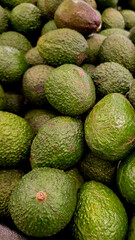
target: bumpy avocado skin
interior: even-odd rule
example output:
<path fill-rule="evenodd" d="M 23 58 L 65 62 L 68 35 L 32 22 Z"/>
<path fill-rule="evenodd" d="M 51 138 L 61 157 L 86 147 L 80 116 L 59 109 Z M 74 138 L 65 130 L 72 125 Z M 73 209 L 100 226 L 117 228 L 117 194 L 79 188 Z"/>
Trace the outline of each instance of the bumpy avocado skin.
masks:
<path fill-rule="evenodd" d="M 37 48 L 41 56 L 46 62 L 49 65 L 56 67 L 63 64 L 68 63 L 79 65 L 83 62 L 87 55 L 88 46 L 86 40 L 83 36 L 83 35 L 76 31 L 72 29 L 66 28 L 62 28 L 64 29 L 58 29 L 50 31 L 40 37 L 37 43 Z"/>
<path fill-rule="evenodd" d="M 23 74 L 27 69 L 28 68 L 28 64 L 27 64 L 23 53 L 22 53 L 17 49 L 12 47 L 4 46 L 0 46 L 0 81 L 3 82 L 13 82 L 20 81 L 21 78 Z"/>
<path fill-rule="evenodd" d="M 53 118 L 48 121 L 39 129 L 38 133 L 34 139 L 31 146 L 31 150 L 30 159 L 32 168 L 39 167 L 53 167 L 61 169 L 66 169 L 75 165 L 81 157 L 84 149 L 84 143 L 83 124 L 81 120 L 66 116 L 59 116 L 54 118 Z"/>
<path fill-rule="evenodd" d="M 8 14 L 7 13 L 3 7 L 1 5 L 0 7 L 0 34 L 8 30 L 9 20 Z"/>
<path fill-rule="evenodd" d="M 13 220 L 16 226 L 23 232 L 28 236 L 41 237 L 46 237 L 55 234 L 65 227 L 70 221 L 72 216 L 75 209 L 77 197 L 77 192 L 76 187 L 74 182 L 64 171 L 52 168 L 45 168 L 37 168 L 24 175 L 24 176 L 19 183 L 14 189 L 11 196 L 9 206 L 10 213 Z M 38 195 L 39 191 L 45 193 L 45 197 L 43 201 L 38 200 Z"/>
<path fill-rule="evenodd" d="M 81 114 L 85 112 L 91 107 L 95 104 L 95 87 L 93 82 L 91 78 L 82 68 L 77 66 L 73 64 L 65 64 L 58 67 L 51 72 L 47 78 L 46 83 L 45 81 L 46 96 L 49 103 L 61 113 L 65 115 L 76 116 Z"/>
<path fill-rule="evenodd" d="M 15 114 L 7 112 L 1 111 L 0 112 L 0 133 L 1 131 L 0 138 L 0 166 L 9 168 L 15 166 L 20 165 L 21 163 L 26 161 L 28 156 L 31 144 L 32 141 L 34 136 L 33 132 L 31 128 L 26 121 L 26 120 L 21 117 L 20 117 Z"/>
<path fill-rule="evenodd" d="M 23 175 L 23 174 L 22 170 L 10 169 L 8 170 L 0 170 L 0 219 L 6 218 L 10 216 L 9 210 L 8 207 L 9 202 L 12 191 L 16 184 L 18 184 L 18 183 Z"/>
<path fill-rule="evenodd" d="M 30 49 L 25 55 L 25 59 L 28 65 L 31 66 L 43 64 L 46 64 L 45 60 L 41 57 L 37 49 L 37 47 L 34 47 Z"/>
<path fill-rule="evenodd" d="M 127 202 L 135 204 L 135 187 L 134 189 L 135 183 L 134 173 L 135 165 L 135 151 L 133 151 L 133 152 L 126 157 L 126 158 L 121 161 L 117 170 L 117 174 L 116 179 L 118 188 L 120 193 L 121 193 L 122 197 L 126 199 Z"/>
<path fill-rule="evenodd" d="M 90 182 L 85 182 L 80 190 L 78 195 L 78 199 L 76 209 L 74 214 L 72 230 L 73 236 L 75 240 L 90 240 L 88 239 L 95 240 L 99 239 L 102 240 L 114 240 L 118 239 L 120 240 L 124 240 L 127 232 L 128 227 L 128 223 L 127 214 L 123 205 L 115 193 L 109 188 L 103 184 L 99 182 L 93 181 L 88 181 Z"/>
<path fill-rule="evenodd" d="M 5 46 L 7 46 L 17 48 L 17 49 L 25 54 L 27 52 L 32 48 L 32 46 L 29 40 L 23 35 L 17 32 L 13 31 L 9 31 L 2 33 L 0 36 L 0 45 Z"/>
<path fill-rule="evenodd" d="M 128 31 L 129 30 L 133 27 L 135 26 L 135 11 L 134 11 L 130 9 L 123 9 L 121 12 L 122 15 L 124 19 L 125 23 L 125 27 Z"/>
<path fill-rule="evenodd" d="M 122 94 L 118 93 L 110 93 L 101 99 L 93 108 L 86 118 L 84 127 L 85 133 L 85 138 L 88 145 L 91 150 L 95 155 L 99 157 L 107 160 L 111 160 L 115 161 L 121 159 L 127 155 L 135 146 L 135 114 L 134 109 L 128 100 Z"/>
<path fill-rule="evenodd" d="M 117 10 L 113 8 L 107 8 L 103 11 L 102 16 L 102 29 L 113 28 L 117 28 L 124 29 L 125 27 L 125 22 L 123 17 L 121 13 Z"/>
<path fill-rule="evenodd" d="M 22 3 L 30 3 L 34 4 L 38 1 L 36 0 L 1 0 L 1 5 L 5 7 L 7 7 L 11 9 L 18 5 Z"/>
<path fill-rule="evenodd" d="M 135 47 L 131 40 L 124 36 L 120 34 L 112 34 L 112 35 L 107 37 L 102 44 L 99 51 L 99 55 L 98 58 L 100 63 L 107 62 L 116 62 L 122 65 L 126 68 L 132 73 L 134 73 L 135 71 Z"/>

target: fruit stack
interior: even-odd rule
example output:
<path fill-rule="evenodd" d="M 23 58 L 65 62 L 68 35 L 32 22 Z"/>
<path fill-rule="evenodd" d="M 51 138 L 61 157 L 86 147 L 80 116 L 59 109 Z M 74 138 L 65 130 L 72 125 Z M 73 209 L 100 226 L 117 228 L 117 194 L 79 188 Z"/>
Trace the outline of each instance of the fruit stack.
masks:
<path fill-rule="evenodd" d="M 0 240 L 30 240 L 34 239 L 55 240 L 71 239 L 76 240 L 135 240 L 135 234 L 135 87 L 135 0 L 124 1 L 119 0 L 0 0 Z"/>

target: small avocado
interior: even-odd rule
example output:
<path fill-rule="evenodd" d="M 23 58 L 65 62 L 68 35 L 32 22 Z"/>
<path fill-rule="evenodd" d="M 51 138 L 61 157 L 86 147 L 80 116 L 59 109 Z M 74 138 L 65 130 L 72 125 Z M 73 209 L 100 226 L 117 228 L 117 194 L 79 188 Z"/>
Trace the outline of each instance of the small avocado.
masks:
<path fill-rule="evenodd" d="M 39 51 L 38 52 L 37 47 L 35 47 L 31 48 L 25 55 L 25 58 L 28 65 L 31 66 L 42 64 L 45 64 L 46 63 L 44 59 L 40 56 Z"/>
<path fill-rule="evenodd" d="M 57 29 L 57 27 L 54 20 L 49 20 L 48 22 L 43 25 L 41 32 L 41 36 L 50 31 L 53 30 Z"/>
<path fill-rule="evenodd" d="M 88 35 L 92 33 L 97 31 L 101 24 L 101 19 L 99 15 L 95 10 L 95 9 L 90 6 L 91 5 L 81 0 L 64 0 L 58 7 L 54 15 L 54 20 L 58 28 L 70 28 L 75 30 L 79 32 L 84 35 Z M 81 8 L 81 12 L 80 10 Z"/>
<path fill-rule="evenodd" d="M 106 8 L 103 12 L 101 18 L 102 16 L 102 29 L 113 28 L 117 28 L 124 29 L 125 27 L 125 23 L 124 19 L 122 15 L 117 9 L 111 8 Z"/>
<path fill-rule="evenodd" d="M 123 9 L 121 12 L 122 15 L 124 19 L 125 23 L 125 29 L 129 30 L 130 29 L 135 26 L 135 11 L 128 9 Z"/>

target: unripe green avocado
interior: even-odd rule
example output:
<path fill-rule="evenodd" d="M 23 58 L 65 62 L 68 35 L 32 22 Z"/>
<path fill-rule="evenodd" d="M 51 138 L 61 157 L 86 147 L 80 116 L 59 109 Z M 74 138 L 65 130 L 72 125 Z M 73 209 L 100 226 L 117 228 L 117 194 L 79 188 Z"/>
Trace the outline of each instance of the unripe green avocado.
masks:
<path fill-rule="evenodd" d="M 1 6 L 0 7 L 0 34 L 3 32 L 7 31 L 9 24 L 9 18 L 7 13 L 5 9 Z"/>
<path fill-rule="evenodd" d="M 45 168 L 37 168 L 24 175 L 18 184 L 14 189 L 11 195 L 9 206 L 10 213 L 13 220 L 18 229 L 25 233 L 26 235 L 36 237 L 44 237 L 51 236 L 55 234 L 65 227 L 70 221 L 72 216 L 75 209 L 77 197 L 77 192 L 74 180 L 70 177 L 62 170 L 51 168 L 43 167 Z"/>

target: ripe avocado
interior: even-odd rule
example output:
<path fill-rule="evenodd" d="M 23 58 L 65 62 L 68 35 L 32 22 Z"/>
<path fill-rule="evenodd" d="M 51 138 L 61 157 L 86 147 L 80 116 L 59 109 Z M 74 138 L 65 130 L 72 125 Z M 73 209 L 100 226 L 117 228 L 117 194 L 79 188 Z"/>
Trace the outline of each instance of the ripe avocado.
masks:
<path fill-rule="evenodd" d="M 129 39 L 123 35 L 119 34 L 113 34 L 109 36 L 103 41 L 103 42 L 100 48 L 98 58 L 100 63 L 107 62 L 116 62 L 122 65 L 126 68 L 132 73 L 134 73 L 135 71 L 135 46 L 130 39 Z"/>
<path fill-rule="evenodd" d="M 128 221 L 127 214 L 124 207 L 122 203 L 114 192 L 109 188 L 103 184 L 99 182 L 94 181 L 90 181 L 84 183 L 80 190 L 78 194 L 78 199 L 76 209 L 74 213 L 72 227 L 73 239 L 78 240 L 83 240 L 81 239 L 90 240 L 88 239 L 95 240 L 117 240 L 123 240 L 125 239 L 128 227 Z"/>
<path fill-rule="evenodd" d="M 97 31 L 101 24 L 101 19 L 99 15 L 95 10 L 95 9 L 91 7 L 91 5 L 82 0 L 64 0 L 58 7 L 54 15 L 54 20 L 58 28 L 69 28 L 74 29 L 82 34 L 87 36 L 88 35 L 92 33 Z M 81 8 L 81 12 L 80 10 Z"/>
<path fill-rule="evenodd" d="M 91 75 L 92 79 L 93 80 L 96 87 L 97 95 L 101 97 L 102 97 L 108 94 L 109 93 L 118 92 L 116 93 L 126 94 L 128 91 L 131 83 L 133 79 L 133 77 L 129 70 L 117 63 L 113 62 L 106 62 L 97 66 L 96 68 Z"/>
<path fill-rule="evenodd" d="M 113 8 L 107 8 L 103 11 L 102 16 L 102 29 L 113 28 L 117 28 L 124 29 L 125 27 L 125 22 L 123 17 L 121 13 L 117 10 Z"/>
<path fill-rule="evenodd" d="M 6 106 L 7 102 L 6 101 L 6 96 L 2 86 L 0 84 L 0 110 L 4 110 Z"/>
<path fill-rule="evenodd" d="M 3 32 L 7 31 L 9 24 L 9 18 L 7 13 L 5 9 L 1 6 L 0 7 L 0 34 Z"/>
<path fill-rule="evenodd" d="M 60 29 L 56 29 L 48 32 L 40 37 L 37 43 L 37 48 L 41 56 L 45 60 L 47 64 L 56 67 L 58 66 L 66 63 L 79 65 L 83 62 L 87 55 L 87 53 L 88 47 L 87 42 L 83 35 L 76 31 L 72 29 L 66 28 L 62 28 Z"/>
<path fill-rule="evenodd" d="M 4 46 L 0 46 L 0 79 L 1 83 L 4 82 L 15 82 L 20 81 L 23 74 L 27 69 L 28 68 L 28 64 L 27 64 L 25 59 L 24 54 L 17 49 L 12 47 Z"/>
<path fill-rule="evenodd" d="M 19 166 L 21 163 L 25 163 L 27 159 L 32 141 L 34 136 L 33 132 L 31 128 L 28 124 L 26 120 L 21 117 L 9 112 L 0 111 L 0 162 L 0 166 L 3 167 L 11 168 L 15 166 Z"/>
<path fill-rule="evenodd" d="M 134 109 L 130 103 L 126 98 L 126 97 L 119 93 L 109 93 L 99 101 L 96 104 L 86 118 L 84 127 L 85 133 L 85 138 L 88 145 L 92 152 L 97 156 L 106 160 L 114 161 L 119 160 L 126 156 L 135 146 L 135 113 Z"/>
<path fill-rule="evenodd" d="M 77 192 L 74 180 L 70 177 L 62 170 L 51 168 L 43 167 L 45 168 L 37 168 L 24 175 L 20 181 L 16 186 L 12 192 L 9 204 L 9 208 L 11 216 L 17 228 L 29 236 L 38 237 L 45 237 L 50 236 L 55 234 L 65 227 L 70 221 L 72 216 L 75 209 L 77 197 Z"/>
<path fill-rule="evenodd" d="M 83 124 L 81 120 L 79 119 L 75 119 L 71 117 L 67 116 L 58 116 L 49 120 L 40 128 L 31 145 L 30 160 L 32 168 L 43 167 L 52 167 L 62 169 L 67 169 L 73 166 L 78 162 L 81 157 L 83 153 L 84 147 L 84 141 Z"/>
<path fill-rule="evenodd" d="M 116 182 L 117 182 L 118 189 L 121 194 L 123 198 L 125 198 L 127 202 L 129 202 L 133 204 L 135 204 L 135 173 L 134 175 L 135 167 L 135 151 L 133 151 L 133 152 L 126 157 L 126 158 L 121 161 L 117 170 Z"/>
<path fill-rule="evenodd" d="M 95 104 L 95 87 L 93 82 L 91 78 L 82 68 L 72 64 L 65 64 L 60 66 L 55 69 L 49 74 L 45 83 L 46 96 L 49 103 L 60 112 L 65 115 L 69 115 L 74 116 L 79 115 L 85 112 Z"/>
<path fill-rule="evenodd" d="M 23 175 L 24 175 L 22 171 L 23 170 L 9 169 L 7 170 L 0 170 L 0 219 L 6 218 L 10 216 L 9 210 L 8 207 L 9 202 L 12 191 L 16 185 L 20 180 Z"/>
<path fill-rule="evenodd" d="M 12 47 L 17 48 L 17 49 L 25 54 L 29 50 L 33 47 L 32 46 L 29 40 L 23 35 L 17 32 L 13 31 L 9 31 L 2 33 L 0 36 L 0 45 Z"/>

